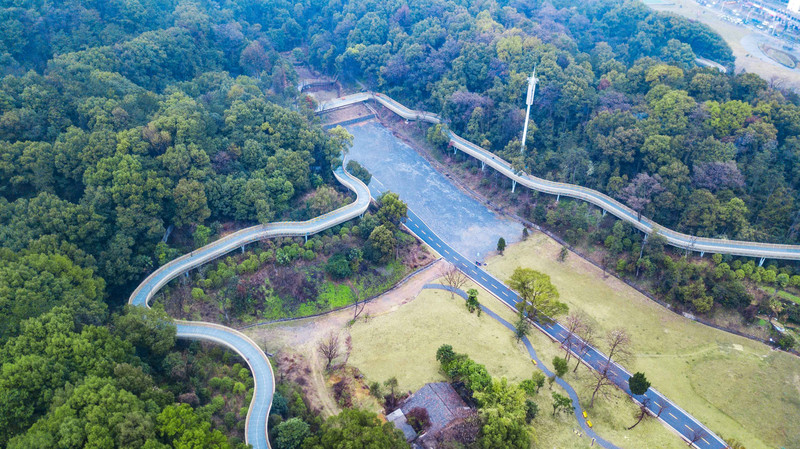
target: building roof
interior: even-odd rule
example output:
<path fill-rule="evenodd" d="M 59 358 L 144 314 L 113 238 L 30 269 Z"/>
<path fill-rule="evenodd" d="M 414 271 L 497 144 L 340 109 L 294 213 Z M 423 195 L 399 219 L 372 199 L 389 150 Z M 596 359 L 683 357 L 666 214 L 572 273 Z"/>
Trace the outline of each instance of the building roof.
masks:
<path fill-rule="evenodd" d="M 427 432 L 432 434 L 442 429 L 455 419 L 464 415 L 469 409 L 465 403 L 449 383 L 443 382 L 426 384 L 406 400 L 401 409 L 404 414 L 408 414 L 411 410 L 418 407 L 426 409 L 430 419 L 431 425 Z"/>

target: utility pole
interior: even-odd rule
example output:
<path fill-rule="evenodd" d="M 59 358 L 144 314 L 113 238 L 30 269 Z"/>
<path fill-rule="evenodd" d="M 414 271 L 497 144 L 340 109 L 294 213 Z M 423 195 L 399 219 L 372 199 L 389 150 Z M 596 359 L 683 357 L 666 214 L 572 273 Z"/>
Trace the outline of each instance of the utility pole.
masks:
<path fill-rule="evenodd" d="M 527 108 L 526 117 L 525 121 L 521 145 L 521 152 L 524 156 L 526 138 L 527 138 L 528 123 L 529 121 L 530 109 L 533 102 L 536 87 L 538 80 L 535 75 L 535 67 L 530 78 L 528 78 L 528 85 L 526 102 Z"/>

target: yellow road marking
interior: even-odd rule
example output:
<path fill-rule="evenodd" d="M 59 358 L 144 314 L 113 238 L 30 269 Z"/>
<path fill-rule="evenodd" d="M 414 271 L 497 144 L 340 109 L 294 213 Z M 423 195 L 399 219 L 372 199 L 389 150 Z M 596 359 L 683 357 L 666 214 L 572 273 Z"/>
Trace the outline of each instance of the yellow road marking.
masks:
<path fill-rule="evenodd" d="M 673 417 L 673 419 L 676 419 L 677 421 L 677 417 L 670 412 L 668 412 L 669 415 Z"/>

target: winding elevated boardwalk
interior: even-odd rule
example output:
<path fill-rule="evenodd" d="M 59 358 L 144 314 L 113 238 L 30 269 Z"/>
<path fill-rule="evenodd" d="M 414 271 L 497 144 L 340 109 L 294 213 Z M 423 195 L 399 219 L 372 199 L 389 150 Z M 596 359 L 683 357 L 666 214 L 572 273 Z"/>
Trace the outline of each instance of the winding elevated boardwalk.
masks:
<path fill-rule="evenodd" d="M 171 280 L 192 269 L 224 255 L 247 244 L 268 238 L 287 236 L 306 236 L 314 234 L 362 215 L 370 205 L 370 194 L 366 185 L 339 166 L 333 173 L 340 183 L 357 194 L 356 201 L 324 215 L 303 222 L 278 222 L 255 226 L 238 231 L 182 256 L 160 267 L 146 278 L 131 295 L 128 303 L 136 306 L 147 307 L 155 294 Z M 270 449 L 267 431 L 267 421 L 275 387 L 274 375 L 265 354 L 252 339 L 233 329 L 213 323 L 181 321 L 177 320 L 177 338 L 211 341 L 229 347 L 245 359 L 254 377 L 254 392 L 247 415 L 245 430 L 245 441 L 256 449 Z"/>
<path fill-rule="evenodd" d="M 761 258 L 760 265 L 767 259 L 800 260 L 800 245 L 789 245 L 731 240 L 691 236 L 662 226 L 650 219 L 639 214 L 627 206 L 605 194 L 585 187 L 543 179 L 512 168 L 511 164 L 487 150 L 459 136 L 448 130 L 451 147 L 465 153 L 481 162 L 483 166 L 489 166 L 513 181 L 513 189 L 519 184 L 534 190 L 549 194 L 574 198 L 586 201 L 623 220 L 648 235 L 657 232 L 665 238 L 669 245 L 703 254 L 707 252 Z M 335 99 L 318 105 L 317 113 L 324 113 L 358 103 L 368 101 L 374 101 L 379 103 L 406 120 L 416 120 L 434 124 L 444 123 L 441 117 L 433 113 L 410 109 L 385 95 L 371 92 L 362 92 Z"/>

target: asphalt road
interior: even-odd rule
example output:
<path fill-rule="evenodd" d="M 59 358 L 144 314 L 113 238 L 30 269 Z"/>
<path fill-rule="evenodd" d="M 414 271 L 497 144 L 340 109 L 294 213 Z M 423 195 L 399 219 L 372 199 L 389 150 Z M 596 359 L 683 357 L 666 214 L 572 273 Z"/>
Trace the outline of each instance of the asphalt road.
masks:
<path fill-rule="evenodd" d="M 695 252 L 728 254 L 761 258 L 800 260 L 800 245 L 788 245 L 698 237 L 684 234 L 660 225 L 646 217 L 642 216 L 618 201 L 602 193 L 585 187 L 543 179 L 514 169 L 511 164 L 490 152 L 450 131 L 449 136 L 451 146 L 469 155 L 496 170 L 516 183 L 531 189 L 554 195 L 561 195 L 587 201 L 629 223 L 636 228 L 648 234 L 658 231 L 670 245 Z M 432 123 L 443 123 L 442 119 L 434 113 L 412 110 L 385 95 L 371 92 L 362 92 L 329 101 L 320 105 L 317 111 L 319 113 L 370 100 L 376 101 L 407 120 L 417 120 Z"/>
<path fill-rule="evenodd" d="M 602 447 L 608 449 L 620 449 L 619 447 L 599 436 L 593 429 L 589 427 L 583 415 L 583 409 L 580 404 L 577 394 L 573 387 L 562 378 L 557 378 L 555 382 L 563 388 L 571 399 L 574 408 L 573 412 L 581 428 L 588 438 L 594 439 L 597 444 Z M 536 361 L 537 367 L 548 377 L 555 375 L 538 357 L 532 344 L 526 336 L 521 339 L 531 358 Z M 485 306 L 480 306 L 484 313 L 496 320 L 512 332 L 516 332 L 514 326 L 494 312 Z M 439 284 L 426 284 L 423 288 L 432 289 L 440 289 L 454 292 L 466 300 L 468 294 L 462 290 Z"/>
<path fill-rule="evenodd" d="M 609 375 L 616 385 L 640 402 L 646 397 L 649 401 L 649 409 L 659 416 L 660 420 L 688 441 L 695 439 L 695 435 L 701 437 L 693 444 L 700 449 L 725 449 L 728 445 L 721 439 L 688 414 L 651 387 L 644 396 L 632 396 L 628 384 L 630 373 L 614 362 Z M 500 281 L 454 250 L 428 227 L 413 211 L 409 210 L 405 226 L 448 261 L 453 264 L 478 284 L 512 308 L 521 300 L 517 293 Z M 563 343 L 568 335 L 568 331 L 558 322 L 534 324 L 553 339 Z M 591 346 L 580 358 L 595 370 L 607 361 L 607 357 Z M 574 350 L 575 337 L 572 337 L 570 347 Z M 573 403 L 577 403 L 577 397 L 573 397 Z"/>

